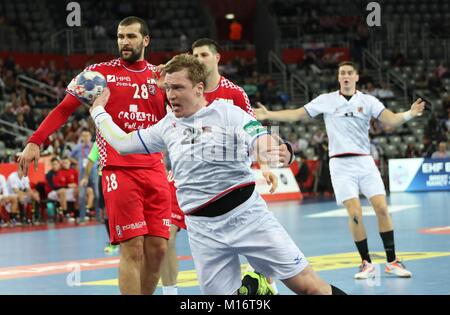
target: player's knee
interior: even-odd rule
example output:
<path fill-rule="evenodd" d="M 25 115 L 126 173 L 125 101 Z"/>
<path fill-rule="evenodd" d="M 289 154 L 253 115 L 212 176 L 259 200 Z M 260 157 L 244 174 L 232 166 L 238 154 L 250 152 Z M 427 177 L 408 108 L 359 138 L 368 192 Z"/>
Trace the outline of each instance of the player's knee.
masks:
<path fill-rule="evenodd" d="M 151 242 L 150 244 L 146 245 L 146 249 L 145 249 L 147 257 L 148 256 L 153 258 L 151 259 L 156 259 L 161 260 L 163 259 L 167 251 L 168 247 L 168 242 L 165 240 L 161 240 L 157 242 Z"/>
<path fill-rule="evenodd" d="M 323 282 L 319 283 L 316 283 L 313 285 L 307 288 L 305 294 L 310 295 L 330 295 L 331 293 L 331 286 L 324 282 L 322 283 Z"/>
<path fill-rule="evenodd" d="M 388 217 L 389 215 L 387 206 L 378 206 L 380 207 L 375 207 L 375 211 L 377 215 L 377 216 L 384 217 Z"/>
<path fill-rule="evenodd" d="M 349 211 L 349 219 L 352 224 L 359 225 L 362 221 L 362 215 L 359 210 L 355 210 L 353 211 Z"/>
<path fill-rule="evenodd" d="M 143 248 L 143 244 L 142 240 L 141 240 L 137 238 L 121 243 L 121 253 L 124 258 L 128 260 L 137 261 L 141 261 L 143 257 L 144 250 Z"/>

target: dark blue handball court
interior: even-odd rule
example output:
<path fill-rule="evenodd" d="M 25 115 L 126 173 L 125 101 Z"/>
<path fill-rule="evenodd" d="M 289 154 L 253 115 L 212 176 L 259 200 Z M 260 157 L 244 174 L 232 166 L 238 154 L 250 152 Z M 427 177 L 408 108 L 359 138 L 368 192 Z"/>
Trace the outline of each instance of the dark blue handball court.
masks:
<path fill-rule="evenodd" d="M 346 211 L 335 203 L 333 199 L 296 202 L 269 202 L 270 208 L 302 250 L 315 270 L 326 280 L 353 295 L 411 295 L 450 294 L 450 228 L 449 192 L 429 192 L 425 193 L 392 193 L 388 198 L 390 212 L 394 222 L 397 256 L 403 259 L 407 268 L 413 273 L 413 277 L 408 279 L 395 278 L 384 273 L 385 257 L 381 240 L 377 228 L 377 219 L 367 201 L 363 199 L 364 220 L 373 262 L 377 264 L 377 276 L 370 280 L 354 280 L 360 260 L 350 235 Z M 80 227 L 58 227 L 40 230 L 17 231 L 9 229 L 0 229 L 0 294 L 27 294 L 86 295 L 98 294 L 115 295 L 119 294 L 117 275 L 118 253 L 105 254 L 103 250 L 107 241 L 104 225 L 94 224 Z M 177 240 L 177 252 L 180 260 L 179 295 L 199 295 L 200 291 L 188 243 L 186 231 L 180 231 Z M 278 280 L 277 284 L 280 294 L 293 294 Z M 159 285 L 156 294 L 163 294 Z M 242 258 L 242 266 L 246 268 L 246 261 Z"/>

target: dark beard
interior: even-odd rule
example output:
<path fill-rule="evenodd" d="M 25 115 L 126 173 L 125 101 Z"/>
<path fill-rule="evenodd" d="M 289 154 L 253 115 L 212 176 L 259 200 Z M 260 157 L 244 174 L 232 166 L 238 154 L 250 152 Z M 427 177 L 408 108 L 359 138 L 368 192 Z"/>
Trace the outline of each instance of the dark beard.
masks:
<path fill-rule="evenodd" d="M 143 45 L 142 45 L 135 50 L 132 50 L 132 53 L 128 56 L 130 57 L 124 57 L 123 52 L 123 48 L 120 53 L 123 60 L 129 62 L 129 63 L 133 63 L 137 61 L 140 58 L 143 47 Z"/>

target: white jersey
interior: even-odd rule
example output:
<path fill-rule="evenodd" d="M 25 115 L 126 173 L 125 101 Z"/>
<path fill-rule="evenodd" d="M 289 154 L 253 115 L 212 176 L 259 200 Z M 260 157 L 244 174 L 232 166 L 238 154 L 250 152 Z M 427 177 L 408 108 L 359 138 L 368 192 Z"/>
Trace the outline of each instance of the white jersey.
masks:
<path fill-rule="evenodd" d="M 358 91 L 353 95 L 349 101 L 338 91 L 330 93 L 322 94 L 304 106 L 305 109 L 311 117 L 315 117 L 320 114 L 323 114 L 326 128 L 329 140 L 329 153 L 330 157 L 346 154 L 351 154 L 370 155 L 370 143 L 368 134 L 370 126 L 371 117 L 378 118 L 385 108 L 383 104 L 375 97 Z"/>
<path fill-rule="evenodd" d="M 8 191 L 6 179 L 1 173 L 0 176 L 0 196 L 6 196 L 8 195 Z"/>
<path fill-rule="evenodd" d="M 98 128 L 107 141 L 115 147 L 117 144 L 126 145 L 119 151 L 126 152 L 143 153 L 160 152 L 167 148 L 171 163 L 177 189 L 177 198 L 180 208 L 188 214 L 205 205 L 217 199 L 233 189 L 255 182 L 255 176 L 250 167 L 251 163 L 250 151 L 255 139 L 263 134 L 267 134 L 267 130 L 253 117 L 236 106 L 230 106 L 219 100 L 215 100 L 212 104 L 200 110 L 189 118 L 177 118 L 171 111 L 157 124 L 149 128 L 136 131 L 127 135 L 113 125 L 110 116 L 101 108 L 97 107 L 91 114 Z"/>
<path fill-rule="evenodd" d="M 30 188 L 29 178 L 27 176 L 23 176 L 20 180 L 17 172 L 14 172 L 9 175 L 7 182 L 8 189 L 10 194 L 14 194 L 14 189 L 18 189 L 21 191 L 25 191 Z"/>

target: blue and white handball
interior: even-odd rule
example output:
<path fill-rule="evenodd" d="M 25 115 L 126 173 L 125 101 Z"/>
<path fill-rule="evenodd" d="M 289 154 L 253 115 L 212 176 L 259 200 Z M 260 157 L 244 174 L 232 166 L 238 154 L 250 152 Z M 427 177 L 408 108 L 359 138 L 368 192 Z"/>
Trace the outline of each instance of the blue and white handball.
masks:
<path fill-rule="evenodd" d="M 88 70 L 82 72 L 72 81 L 70 89 L 73 93 L 75 93 L 77 98 L 84 103 L 93 105 L 92 104 L 97 97 L 101 94 L 103 90 L 107 85 L 106 79 L 100 72 Z"/>

